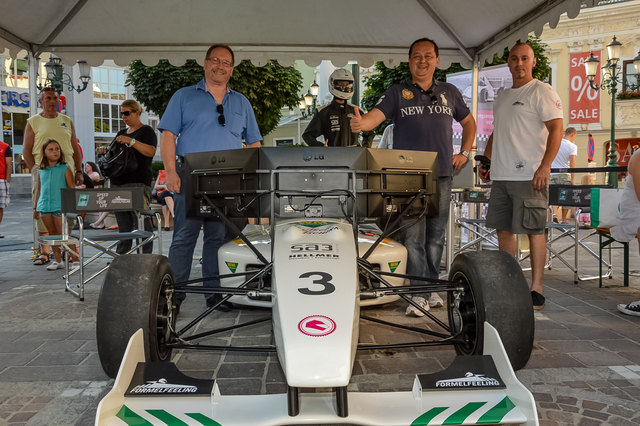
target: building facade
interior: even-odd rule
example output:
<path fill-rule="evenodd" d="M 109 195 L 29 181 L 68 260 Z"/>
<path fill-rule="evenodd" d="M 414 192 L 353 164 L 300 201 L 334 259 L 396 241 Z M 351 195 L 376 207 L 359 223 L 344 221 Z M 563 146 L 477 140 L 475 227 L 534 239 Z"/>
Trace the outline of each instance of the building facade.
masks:
<path fill-rule="evenodd" d="M 579 132 L 576 141 L 578 146 L 577 167 L 604 166 L 608 160 L 612 114 L 611 108 L 612 98 L 606 89 L 594 90 L 589 86 L 585 73 L 584 62 L 592 52 L 600 61 L 600 66 L 605 65 L 608 59 L 607 46 L 615 36 L 618 42 L 622 43 L 622 53 L 618 62 L 620 71 L 618 92 L 625 92 L 631 99 L 615 99 L 615 132 L 617 159 L 618 165 L 626 165 L 631 153 L 632 146 L 640 143 L 640 95 L 636 96 L 630 92 L 638 92 L 638 79 L 633 64 L 633 58 L 640 54 L 640 0 L 600 2 L 599 6 L 583 8 L 577 18 L 571 19 L 563 16 L 554 30 L 546 25 L 540 38 L 548 45 L 547 53 L 551 60 L 553 85 L 563 100 L 565 127 L 572 126 Z M 589 148 L 590 135 L 594 142 L 594 149 L 591 155 Z M 603 182 L 603 174 L 598 174 L 598 181 Z M 602 78 L 600 73 L 595 82 L 599 84 Z"/>
<path fill-rule="evenodd" d="M 95 161 L 96 155 L 108 145 L 119 130 L 125 127 L 119 112 L 119 106 L 126 99 L 132 98 L 132 89 L 125 86 L 126 76 L 126 68 L 118 66 L 111 61 L 105 61 L 101 67 L 91 67 L 91 79 L 87 88 L 81 92 L 71 91 L 66 86 L 60 98 L 59 111 L 72 118 L 83 154 L 83 161 Z M 12 174 L 19 175 L 29 173 L 22 156 L 24 132 L 33 102 L 37 104 L 37 100 L 30 99 L 29 89 L 28 65 L 26 60 L 14 59 L 0 53 L 0 79 L 2 127 L 2 140 L 12 147 L 14 157 Z M 79 73 L 78 66 L 64 66 L 64 73 L 69 75 L 75 84 L 79 85 Z M 44 86 L 46 73 L 43 65 L 49 58 L 43 58 L 40 62 L 38 85 Z M 144 113 L 141 118 L 142 122 L 157 128 L 158 118 Z"/>

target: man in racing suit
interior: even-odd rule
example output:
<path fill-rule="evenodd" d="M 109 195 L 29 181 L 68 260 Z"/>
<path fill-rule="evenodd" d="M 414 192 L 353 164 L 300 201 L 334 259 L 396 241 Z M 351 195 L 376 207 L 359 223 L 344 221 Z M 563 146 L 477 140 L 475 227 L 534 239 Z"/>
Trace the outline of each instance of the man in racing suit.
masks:
<path fill-rule="evenodd" d="M 361 145 L 366 147 L 370 146 L 372 140 L 375 135 L 373 131 L 362 132 L 363 139 L 360 145 L 358 138 L 359 133 L 351 132 L 350 127 L 350 119 L 354 114 L 356 106 L 347 102 L 353 95 L 354 78 L 348 70 L 342 69 L 336 69 L 331 75 L 329 81 L 329 90 L 334 97 L 331 103 L 319 109 L 308 125 L 302 136 L 307 145 L 312 146 L 348 146 Z M 316 139 L 320 135 L 324 136 L 322 142 Z M 365 112 L 360 110 L 361 115 Z"/>

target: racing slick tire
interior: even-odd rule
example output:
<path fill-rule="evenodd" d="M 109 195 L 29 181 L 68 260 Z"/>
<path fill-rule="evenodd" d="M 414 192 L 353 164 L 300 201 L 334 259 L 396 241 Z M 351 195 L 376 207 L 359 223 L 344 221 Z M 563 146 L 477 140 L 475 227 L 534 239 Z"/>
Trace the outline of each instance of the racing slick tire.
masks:
<path fill-rule="evenodd" d="M 528 284 L 517 261 L 508 253 L 500 251 L 466 252 L 459 254 L 452 263 L 449 279 L 455 285 L 461 285 L 464 289 L 458 308 L 455 308 L 453 292 L 448 292 L 448 316 L 456 334 L 460 330 L 463 340 L 454 345 L 457 353 L 461 355 L 477 355 L 483 353 L 484 335 L 484 322 L 488 321 L 497 331 L 510 360 L 513 369 L 518 370 L 524 367 L 528 361 L 533 348 L 534 330 L 534 321 L 532 301 Z"/>
<path fill-rule="evenodd" d="M 111 379 L 116 377 L 130 337 L 139 329 L 143 328 L 145 357 L 147 361 L 170 361 L 172 349 L 167 344 L 171 338 L 171 331 L 175 329 L 176 314 L 172 307 L 173 274 L 167 257 L 153 254 L 133 254 L 114 258 L 106 274 L 98 302 L 96 324 L 97 345 L 99 357 L 104 371 Z"/>

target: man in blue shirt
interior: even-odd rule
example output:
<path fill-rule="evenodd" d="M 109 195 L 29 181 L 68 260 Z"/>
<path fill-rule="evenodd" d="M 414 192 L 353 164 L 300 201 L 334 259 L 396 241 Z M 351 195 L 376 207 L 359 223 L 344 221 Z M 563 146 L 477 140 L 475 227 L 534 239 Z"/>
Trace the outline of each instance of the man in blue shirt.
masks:
<path fill-rule="evenodd" d="M 174 195 L 174 232 L 169 254 L 169 259 L 176 282 L 189 280 L 194 250 L 201 227 L 204 231 L 202 269 L 203 277 L 218 276 L 217 251 L 224 242 L 225 225 L 219 221 L 186 217 L 184 192 L 181 187 L 181 179 L 184 173 L 183 156 L 190 153 L 242 148 L 243 139 L 249 147 L 260 147 L 262 139 L 252 107 L 246 97 L 227 86 L 234 69 L 234 53 L 228 45 L 214 44 L 209 48 L 205 57 L 204 70 L 205 77 L 198 84 L 180 89 L 173 95 L 163 115 L 158 127 L 162 132 L 161 153 L 166 173 L 166 186 Z M 212 306 L 220 300 L 220 296 L 205 295 L 207 306 Z M 220 286 L 219 279 L 205 281 L 204 285 L 208 287 Z M 177 294 L 176 303 L 178 307 L 184 298 L 185 294 Z"/>
<path fill-rule="evenodd" d="M 439 64 L 439 51 L 435 42 L 425 37 L 413 42 L 409 50 L 409 67 L 413 81 L 390 87 L 371 111 L 361 117 L 358 111 L 351 121 L 351 129 L 355 132 L 371 130 L 388 118 L 394 122 L 393 149 L 435 151 L 438 155 L 438 172 L 439 212 L 437 217 L 422 220 L 403 231 L 400 237 L 408 251 L 407 274 L 438 279 L 449 211 L 452 177 L 467 162 L 476 133 L 476 123 L 457 88 L 449 83 L 433 80 L 434 71 Z M 408 305 L 406 315 L 423 316 L 430 306 L 443 306 L 443 302 L 436 292 L 431 295 L 417 295 L 413 297 L 414 305 Z M 461 150 L 459 154 L 453 155 L 452 123 L 454 119 L 460 123 L 463 129 Z M 410 218 L 403 223 L 408 223 L 414 220 Z M 423 284 L 415 280 L 414 285 Z"/>

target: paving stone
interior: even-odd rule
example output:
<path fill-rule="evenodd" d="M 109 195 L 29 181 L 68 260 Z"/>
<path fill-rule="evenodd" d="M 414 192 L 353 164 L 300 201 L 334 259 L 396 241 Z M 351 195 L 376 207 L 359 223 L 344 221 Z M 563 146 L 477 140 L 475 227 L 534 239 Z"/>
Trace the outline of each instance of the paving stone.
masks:
<path fill-rule="evenodd" d="M 574 405 L 558 404 L 559 408 L 563 411 L 566 411 L 574 413 L 579 413 L 580 409 Z"/>
<path fill-rule="evenodd" d="M 636 400 L 640 400 L 640 388 L 637 387 L 637 386 L 634 386 L 630 387 L 626 387 L 622 389 L 623 391 L 632 397 Z"/>
<path fill-rule="evenodd" d="M 640 364 L 640 351 L 622 351 L 618 353 L 618 355 L 630 361 L 635 364 Z"/>
<path fill-rule="evenodd" d="M 606 411 L 611 414 L 617 416 L 619 416 L 626 419 L 630 419 L 636 413 L 635 411 L 620 405 L 611 405 L 607 407 Z"/>
<path fill-rule="evenodd" d="M 559 411 L 546 411 L 546 415 L 548 419 L 554 421 L 558 422 L 562 424 L 576 424 L 576 420 L 580 417 L 569 412 Z"/>
<path fill-rule="evenodd" d="M 548 409 L 557 410 L 560 408 L 558 404 L 550 402 L 546 402 L 542 401 L 543 402 L 537 401 L 538 406 L 543 409 Z"/>
<path fill-rule="evenodd" d="M 606 395 L 613 396 L 629 401 L 633 401 L 635 399 L 629 395 L 619 388 L 601 388 L 603 389 L 599 389 L 599 391 Z"/>
<path fill-rule="evenodd" d="M 44 344 L 37 349 L 42 352 L 73 352 L 78 350 L 82 346 L 87 342 L 76 340 L 64 340 L 62 341 L 47 341 L 43 343 Z"/>
<path fill-rule="evenodd" d="M 582 417 L 577 424 L 579 426 L 601 426 L 603 421 Z"/>
<path fill-rule="evenodd" d="M 243 352 L 229 351 L 224 355 L 223 362 L 232 363 L 255 362 L 267 362 L 270 356 L 268 352 L 260 352 L 256 353 L 248 352 Z"/>
<path fill-rule="evenodd" d="M 217 378 L 221 379 L 230 378 L 249 378 L 262 377 L 265 370 L 265 363 L 235 363 L 233 364 L 223 364 L 217 372 Z"/>
<path fill-rule="evenodd" d="M 0 341 L 0 354 L 4 354 L 8 353 L 15 354 L 31 353 L 41 346 L 42 346 L 43 342 L 41 341 L 5 341 L 7 342 Z"/>
<path fill-rule="evenodd" d="M 600 366 L 617 365 L 621 365 L 629 361 L 614 353 L 606 351 L 598 351 L 596 352 L 589 352 L 587 353 L 583 352 L 573 353 L 569 355 L 576 359 L 584 365 L 587 366 Z"/>
<path fill-rule="evenodd" d="M 636 426 L 639 424 L 637 421 L 635 422 L 624 417 L 611 417 L 608 422 L 609 424 L 617 426 Z"/>
<path fill-rule="evenodd" d="M 252 379 L 242 378 L 226 379 L 220 378 L 218 382 L 222 395 L 255 395 L 260 394 L 262 386 L 262 381 L 259 379 Z"/>
<path fill-rule="evenodd" d="M 530 369 L 543 368 L 552 365 L 555 367 L 580 367 L 585 366 L 580 361 L 576 359 L 569 355 L 557 353 L 551 353 L 547 354 L 539 354 L 529 359 L 526 368 Z"/>
<path fill-rule="evenodd" d="M 559 423 L 555 421 L 549 420 L 540 420 L 539 422 L 539 426 L 559 426 Z"/>
<path fill-rule="evenodd" d="M 555 400 L 558 404 L 569 405 L 575 406 L 578 402 L 577 398 L 560 395 L 555 398 Z"/>
<path fill-rule="evenodd" d="M 74 352 L 70 353 L 52 352 L 50 353 L 42 353 L 39 355 L 29 363 L 29 366 L 51 366 L 74 365 L 79 365 L 83 360 L 87 358 L 89 354 L 85 353 L 76 353 Z"/>
<path fill-rule="evenodd" d="M 205 369 L 197 370 L 181 369 L 180 371 L 187 376 L 194 378 L 201 379 L 210 380 L 215 379 L 215 370 L 209 370 Z"/>
<path fill-rule="evenodd" d="M 553 401 L 553 397 L 551 394 L 535 392 L 532 392 L 535 401 L 539 403 L 543 402 L 552 403 Z"/>
<path fill-rule="evenodd" d="M 26 422 L 33 417 L 36 413 L 37 412 L 20 412 L 15 414 L 8 419 L 9 424 L 16 422 Z"/>
<path fill-rule="evenodd" d="M 286 382 L 286 379 L 283 371 L 279 363 L 273 362 L 268 364 L 267 371 L 266 379 L 267 383 Z"/>
<path fill-rule="evenodd" d="M 586 400 L 585 400 L 580 403 L 585 410 L 600 411 L 607 407 L 607 404 L 601 402 Z"/>
<path fill-rule="evenodd" d="M 631 352 L 636 351 L 640 352 L 640 345 L 634 341 L 627 339 L 610 339 L 606 340 L 595 340 L 593 343 L 611 351 L 618 352 L 626 351 Z"/>
<path fill-rule="evenodd" d="M 582 415 L 589 417 L 595 418 L 604 421 L 605 421 L 611 416 L 607 413 L 606 413 L 598 411 L 586 410 L 586 409 L 582 411 Z"/>
<path fill-rule="evenodd" d="M 52 381 L 89 380 L 99 377 L 106 380 L 106 376 L 100 367 L 92 366 L 63 366 L 52 368 L 49 366 L 36 366 L 14 367 L 9 367 L 0 373 L 0 382 L 13 382 L 20 381 L 29 382 Z"/>

